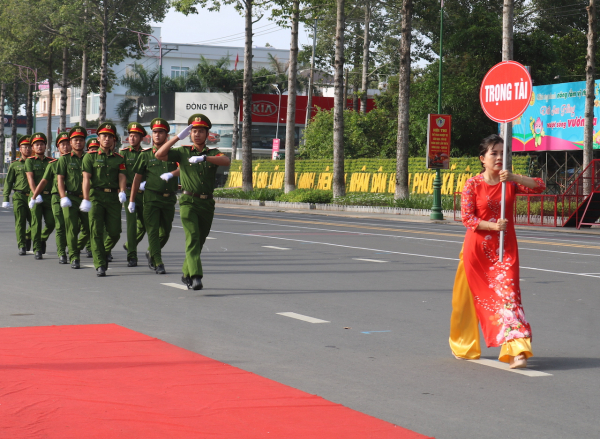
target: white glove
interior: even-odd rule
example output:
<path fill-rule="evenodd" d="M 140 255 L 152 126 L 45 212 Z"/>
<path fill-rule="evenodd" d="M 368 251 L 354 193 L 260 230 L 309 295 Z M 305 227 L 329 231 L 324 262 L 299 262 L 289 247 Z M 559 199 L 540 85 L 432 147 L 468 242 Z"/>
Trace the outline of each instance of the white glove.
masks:
<path fill-rule="evenodd" d="M 91 201 L 83 199 L 81 203 L 79 209 L 80 211 L 84 212 L 88 212 L 91 210 L 92 206 L 92 205 Z"/>
<path fill-rule="evenodd" d="M 43 199 L 41 195 L 38 195 L 35 199 L 35 203 L 37 204 L 41 204 L 43 201 Z"/>
<path fill-rule="evenodd" d="M 126 193 L 124 192 L 119 192 L 118 197 L 121 204 L 126 202 L 127 200 Z"/>
<path fill-rule="evenodd" d="M 182 140 L 189 136 L 190 133 L 193 127 L 193 125 L 191 124 L 188 126 L 177 135 L 177 137 L 181 140 Z"/>
<path fill-rule="evenodd" d="M 144 191 L 145 191 L 146 181 L 144 181 L 140 184 L 139 189 L 139 190 Z"/>
<path fill-rule="evenodd" d="M 60 204 L 61 208 L 70 207 L 73 205 L 68 197 L 65 197 L 60 199 Z"/>
<path fill-rule="evenodd" d="M 11 207 L 10 202 L 3 202 L 2 204 L 2 208 L 7 208 L 7 209 Z"/>
<path fill-rule="evenodd" d="M 31 199 L 28 204 L 30 209 L 33 209 L 34 208 L 36 203 L 35 204 L 35 199 Z"/>
<path fill-rule="evenodd" d="M 135 211 L 135 202 L 129 202 L 128 209 L 130 213 L 134 213 Z"/>
<path fill-rule="evenodd" d="M 206 155 L 201 155 L 199 156 L 194 156 L 188 159 L 190 160 L 187 160 L 191 163 L 200 163 L 206 160 Z"/>
<path fill-rule="evenodd" d="M 173 174 L 169 172 L 159 175 L 161 176 L 159 177 L 165 181 L 169 181 L 173 176 Z"/>

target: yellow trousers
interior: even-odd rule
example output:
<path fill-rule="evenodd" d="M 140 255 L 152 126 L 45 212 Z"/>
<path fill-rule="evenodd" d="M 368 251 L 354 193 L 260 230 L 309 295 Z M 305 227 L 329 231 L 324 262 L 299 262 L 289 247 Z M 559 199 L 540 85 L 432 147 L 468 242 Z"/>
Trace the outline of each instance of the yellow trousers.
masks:
<path fill-rule="evenodd" d="M 457 357 L 470 360 L 480 358 L 481 352 L 479 332 L 479 322 L 477 316 L 471 291 L 467 279 L 463 262 L 463 253 L 461 248 L 459 265 L 458 266 L 453 289 L 449 344 L 453 354 Z M 512 357 L 523 354 L 528 358 L 533 356 L 531 349 L 531 338 L 520 338 L 508 341 L 502 345 L 499 357 L 499 361 L 509 363 Z"/>

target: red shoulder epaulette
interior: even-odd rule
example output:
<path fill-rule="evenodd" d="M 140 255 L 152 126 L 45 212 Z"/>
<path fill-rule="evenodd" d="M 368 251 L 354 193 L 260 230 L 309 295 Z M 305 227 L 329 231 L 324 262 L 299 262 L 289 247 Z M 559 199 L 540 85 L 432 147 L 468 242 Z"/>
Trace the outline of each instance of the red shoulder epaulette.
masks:
<path fill-rule="evenodd" d="M 94 150 L 96 151 L 88 151 L 87 154 L 98 153 L 98 150 Z"/>
<path fill-rule="evenodd" d="M 32 157 L 28 157 L 28 159 L 37 159 L 37 156 L 30 156 Z"/>
<path fill-rule="evenodd" d="M 123 156 L 115 152 L 116 153 L 112 153 L 115 155 L 119 157 L 124 158 Z"/>
<path fill-rule="evenodd" d="M 53 159 L 52 161 L 51 159 L 49 163 L 52 163 L 58 160 L 59 159 Z"/>

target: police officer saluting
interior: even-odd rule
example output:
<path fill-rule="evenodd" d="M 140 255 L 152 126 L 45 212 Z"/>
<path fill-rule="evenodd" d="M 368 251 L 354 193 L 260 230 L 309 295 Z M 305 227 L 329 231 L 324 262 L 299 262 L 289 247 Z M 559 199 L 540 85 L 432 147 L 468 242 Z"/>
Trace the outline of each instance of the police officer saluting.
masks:
<path fill-rule="evenodd" d="M 97 130 L 100 147 L 97 152 L 90 152 L 84 156 L 82 165 L 83 169 L 83 199 L 79 209 L 84 212 L 89 212 L 90 222 L 90 237 L 95 268 L 99 277 L 105 276 L 108 267 L 107 254 L 103 240 L 105 229 L 107 236 L 107 242 L 114 245 L 119 239 L 122 230 L 121 225 L 121 211 L 122 205 L 126 200 L 126 177 L 125 172 L 126 168 L 124 156 L 113 152 L 116 142 L 116 127 L 110 123 L 103 123 Z"/>
<path fill-rule="evenodd" d="M 86 129 L 75 125 L 68 134 L 72 151 L 61 157 L 58 162 L 57 171 L 57 184 L 60 197 L 60 205 L 63 211 L 65 221 L 66 237 L 69 250 L 69 260 L 73 269 L 80 269 L 80 252 L 89 241 L 89 222 L 88 213 L 79 210 L 83 197 L 82 185 L 83 179 L 82 169 L 84 144 L 87 133 Z M 81 231 L 81 238 L 77 238 Z"/>
<path fill-rule="evenodd" d="M 137 266 L 137 246 L 144 236 L 146 232 L 144 223 L 143 210 L 144 204 L 142 195 L 139 196 L 136 208 L 133 212 L 126 208 L 127 240 L 123 247 L 127 252 L 128 267 L 133 267 Z M 134 166 L 142 151 L 141 146 L 142 139 L 148 134 L 145 129 L 140 123 L 132 122 L 127 126 L 130 147 L 121 150 L 121 154 L 125 158 L 126 164 L 127 194 L 128 199 L 131 195 L 131 191 L 134 178 L 135 177 Z M 144 189 L 139 187 L 135 190 L 142 193 Z"/>
<path fill-rule="evenodd" d="M 30 200 L 29 206 L 32 211 L 32 233 L 33 249 L 35 253 L 35 259 L 41 260 L 46 250 L 46 241 L 54 229 L 55 223 L 51 203 L 52 202 L 51 195 L 49 190 L 44 190 L 38 195 Z M 32 194 L 35 192 L 37 186 L 42 179 L 48 165 L 56 160 L 45 156 L 47 141 L 46 135 L 42 133 L 35 133 L 31 136 L 31 140 L 34 154 L 25 161 L 25 169 L 28 181 Z M 42 228 L 42 218 L 45 224 L 44 230 Z"/>
<path fill-rule="evenodd" d="M 202 281 L 203 274 L 200 256 L 203 245 L 210 231 L 214 214 L 215 206 L 213 195 L 217 166 L 229 166 L 231 160 L 217 149 L 210 149 L 205 146 L 209 131 L 212 125 L 209 119 L 203 114 L 194 114 L 188 119 L 189 126 L 178 135 L 163 145 L 155 154 L 159 160 L 180 163 L 182 192 L 180 199 L 180 215 L 186 238 L 186 255 L 182 270 L 183 274 L 182 280 L 190 289 L 199 290 L 203 288 Z M 177 141 L 190 135 L 193 145 L 170 149 Z"/>
<path fill-rule="evenodd" d="M 168 140 L 169 125 L 164 119 L 156 118 L 151 123 L 152 136 L 154 147 L 145 150 L 139 156 L 134 168 L 135 176 L 133 183 L 128 211 L 133 213 L 138 211 L 141 199 L 143 199 L 143 212 L 148 238 L 149 249 L 146 255 L 150 269 L 154 269 L 157 274 L 165 274 L 166 272 L 162 259 L 161 250 L 168 241 L 172 227 L 177 199 L 176 193 L 178 185 L 177 178 L 180 174 L 177 163 L 173 161 L 164 162 L 157 159 L 154 154 Z M 145 180 L 145 190 L 142 197 L 138 192 L 142 180 Z"/>
<path fill-rule="evenodd" d="M 57 252 L 60 264 L 67 264 L 68 260 L 65 250 L 67 243 L 65 229 L 65 223 L 60 201 L 59 191 L 57 185 L 56 172 L 58 164 L 58 160 L 54 160 L 46 169 L 42 179 L 39 183 L 32 197 L 35 199 L 45 188 L 50 183 L 52 187 L 51 191 L 52 205 L 52 210 L 55 221 L 55 236 L 57 248 Z M 65 131 L 58 134 L 56 141 L 56 146 L 62 157 L 71 151 L 69 136 Z"/>
<path fill-rule="evenodd" d="M 24 136 L 19 139 L 20 158 L 14 161 L 10 164 L 5 182 L 3 196 L 4 200 L 2 204 L 2 208 L 10 208 L 10 194 L 14 189 L 13 200 L 13 209 L 15 220 L 15 228 L 17 243 L 19 250 L 19 255 L 25 255 L 31 246 L 31 230 L 27 228 L 27 223 L 32 224 L 31 211 L 28 206 L 28 198 L 30 194 L 29 186 L 25 170 L 25 161 L 32 153 L 32 149 L 29 136 Z"/>

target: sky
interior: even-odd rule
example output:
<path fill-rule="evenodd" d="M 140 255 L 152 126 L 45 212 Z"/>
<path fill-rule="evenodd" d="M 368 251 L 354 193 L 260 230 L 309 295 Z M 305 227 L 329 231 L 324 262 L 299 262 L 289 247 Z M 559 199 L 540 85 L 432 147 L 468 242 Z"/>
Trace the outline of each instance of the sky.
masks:
<path fill-rule="evenodd" d="M 219 12 L 211 12 L 201 9 L 199 14 L 192 14 L 188 16 L 170 9 L 162 23 L 151 23 L 152 25 L 161 27 L 162 41 L 166 43 L 196 43 L 210 45 L 243 47 L 245 39 L 244 34 L 245 29 L 244 18 L 230 5 L 224 5 Z M 268 12 L 261 20 L 253 24 L 253 46 L 264 47 L 267 43 L 278 49 L 289 49 L 291 36 L 290 30 L 279 27 L 273 22 L 267 19 Z M 299 33 L 299 46 L 311 44 L 313 39 L 309 39 L 308 33 L 302 26 Z"/>

